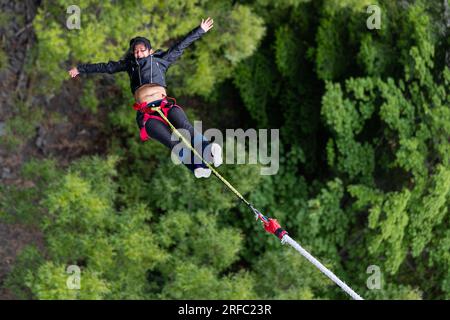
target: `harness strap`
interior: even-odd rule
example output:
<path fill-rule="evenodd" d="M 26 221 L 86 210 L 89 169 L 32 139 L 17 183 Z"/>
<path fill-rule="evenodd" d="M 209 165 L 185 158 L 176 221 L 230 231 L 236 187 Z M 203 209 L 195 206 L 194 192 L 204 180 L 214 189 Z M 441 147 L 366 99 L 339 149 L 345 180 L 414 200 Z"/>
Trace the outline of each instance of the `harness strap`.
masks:
<path fill-rule="evenodd" d="M 158 113 L 154 110 L 152 110 L 152 104 L 144 101 L 139 103 L 135 102 L 132 106 L 134 110 L 144 113 L 143 124 L 140 130 L 140 137 L 141 141 L 146 141 L 151 139 L 147 132 L 145 127 L 146 123 L 149 119 L 154 119 L 158 120 L 162 122 L 169 127 L 169 123 L 165 120 L 167 119 L 169 110 L 173 107 L 177 107 L 182 109 L 180 106 L 176 105 L 176 99 L 171 97 L 165 96 L 161 102 L 159 106 L 165 117 L 163 118 L 156 115 Z M 169 103 L 169 99 L 174 101 Z"/>

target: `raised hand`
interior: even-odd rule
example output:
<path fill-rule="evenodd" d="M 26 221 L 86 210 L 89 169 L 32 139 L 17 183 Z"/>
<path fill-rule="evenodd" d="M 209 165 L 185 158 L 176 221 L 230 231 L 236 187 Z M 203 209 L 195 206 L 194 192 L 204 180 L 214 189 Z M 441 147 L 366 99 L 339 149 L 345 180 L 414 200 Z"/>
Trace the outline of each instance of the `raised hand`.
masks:
<path fill-rule="evenodd" d="M 209 16 L 205 21 L 203 18 L 200 26 L 205 32 L 208 32 L 213 26 L 214 21 Z"/>
<path fill-rule="evenodd" d="M 73 67 L 70 71 L 69 69 L 69 73 L 72 78 L 76 77 L 79 73 L 78 69 L 75 67 Z"/>

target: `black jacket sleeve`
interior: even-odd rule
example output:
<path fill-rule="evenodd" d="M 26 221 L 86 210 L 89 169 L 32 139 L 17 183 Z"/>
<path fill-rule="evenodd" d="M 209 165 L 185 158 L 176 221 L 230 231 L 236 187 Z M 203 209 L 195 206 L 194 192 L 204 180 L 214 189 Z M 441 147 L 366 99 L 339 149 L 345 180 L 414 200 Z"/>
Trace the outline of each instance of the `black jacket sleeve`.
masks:
<path fill-rule="evenodd" d="M 161 58 L 165 60 L 169 63 L 169 65 L 176 61 L 182 54 L 184 50 L 185 49 L 191 44 L 205 34 L 205 31 L 199 26 L 190 32 L 179 42 L 161 55 Z"/>
<path fill-rule="evenodd" d="M 77 68 L 80 73 L 110 73 L 110 74 L 118 72 L 126 71 L 127 69 L 127 64 L 126 60 L 121 60 L 116 62 L 114 61 L 110 61 L 107 63 L 82 64 L 77 64 Z"/>

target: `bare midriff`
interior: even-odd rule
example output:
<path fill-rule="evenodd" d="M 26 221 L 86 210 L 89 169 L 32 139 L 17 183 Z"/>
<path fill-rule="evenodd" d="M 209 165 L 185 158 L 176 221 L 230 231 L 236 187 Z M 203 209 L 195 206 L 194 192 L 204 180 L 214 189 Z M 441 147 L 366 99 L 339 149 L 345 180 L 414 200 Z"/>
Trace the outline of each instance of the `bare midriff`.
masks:
<path fill-rule="evenodd" d="M 136 102 L 140 103 L 141 102 L 146 102 L 148 103 L 162 99 L 167 96 L 165 88 L 159 85 L 155 84 L 144 84 L 136 90 L 134 95 Z"/>

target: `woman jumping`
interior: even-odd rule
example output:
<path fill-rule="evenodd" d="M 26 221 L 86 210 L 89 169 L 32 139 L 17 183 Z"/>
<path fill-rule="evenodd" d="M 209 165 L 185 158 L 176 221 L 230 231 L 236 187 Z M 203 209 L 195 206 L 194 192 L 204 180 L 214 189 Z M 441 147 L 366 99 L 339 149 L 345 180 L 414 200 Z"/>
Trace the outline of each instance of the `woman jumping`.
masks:
<path fill-rule="evenodd" d="M 202 134 L 195 131 L 182 108 L 176 104 L 175 99 L 168 97 L 166 93 L 166 87 L 165 74 L 167 70 L 182 54 L 185 48 L 209 31 L 213 26 L 213 20 L 209 16 L 206 20 L 202 19 L 200 26 L 191 31 L 184 39 L 166 51 L 154 51 L 149 40 L 143 37 L 136 37 L 131 39 L 128 52 L 124 58 L 118 61 L 110 61 L 106 63 L 80 64 L 68 71 L 72 79 L 81 73 L 113 73 L 127 71 L 130 78 L 130 84 L 135 100 L 133 107 L 137 112 L 136 119 L 140 132 L 140 137 L 143 142 L 152 138 L 163 144 L 171 150 L 179 143 L 171 140 L 171 133 L 168 123 L 155 111 L 150 111 L 150 108 L 160 106 L 163 113 L 176 129 L 185 129 L 190 133 L 191 143 L 194 147 L 201 142 L 202 148 L 200 154 L 204 155 L 204 160 L 218 167 L 222 162 L 222 150 L 220 145 L 209 141 Z M 177 156 L 185 166 L 198 178 L 210 176 L 211 170 L 187 148 L 182 148 Z"/>

